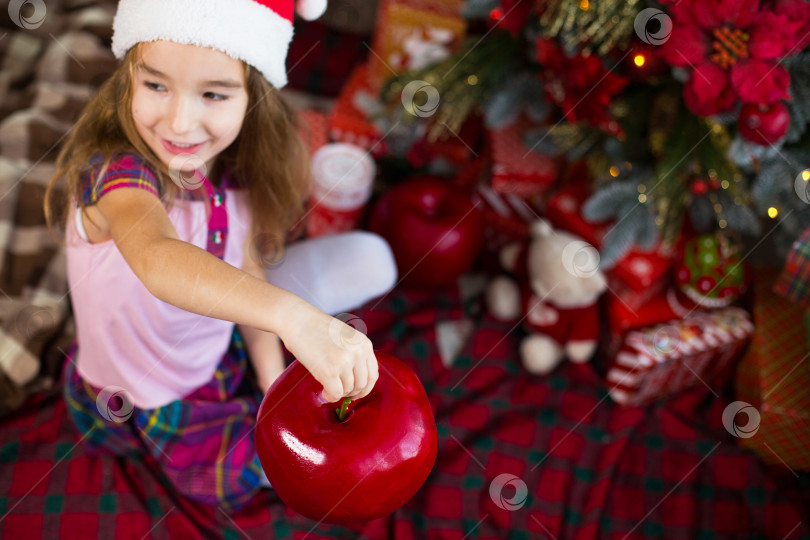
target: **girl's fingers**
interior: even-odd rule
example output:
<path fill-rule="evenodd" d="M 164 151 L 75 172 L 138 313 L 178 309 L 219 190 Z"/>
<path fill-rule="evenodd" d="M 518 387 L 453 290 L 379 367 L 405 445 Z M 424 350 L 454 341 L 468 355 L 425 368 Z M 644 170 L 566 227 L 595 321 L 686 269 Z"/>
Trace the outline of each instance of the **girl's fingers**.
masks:
<path fill-rule="evenodd" d="M 366 367 L 368 374 L 367 382 L 360 394 L 361 398 L 367 396 L 373 388 L 378 378 L 378 366 L 375 354 L 373 354 L 366 359 Z"/>
<path fill-rule="evenodd" d="M 354 384 L 347 396 L 355 398 L 363 392 L 368 382 L 368 374 L 367 365 L 365 359 L 359 359 L 354 366 Z"/>
<path fill-rule="evenodd" d="M 375 353 L 372 351 L 371 355 L 369 356 L 367 361 L 369 368 L 369 381 L 372 386 L 376 383 L 379 377 L 379 365 Z"/>
<path fill-rule="evenodd" d="M 348 396 L 354 387 L 354 373 L 350 366 L 349 368 L 342 371 L 340 375 L 340 380 L 342 387 L 342 391 L 338 399 Z"/>
<path fill-rule="evenodd" d="M 332 378 L 323 383 L 324 385 L 322 393 L 322 398 L 326 401 L 330 403 L 340 400 L 343 395 L 343 388 L 341 380 L 338 378 Z"/>

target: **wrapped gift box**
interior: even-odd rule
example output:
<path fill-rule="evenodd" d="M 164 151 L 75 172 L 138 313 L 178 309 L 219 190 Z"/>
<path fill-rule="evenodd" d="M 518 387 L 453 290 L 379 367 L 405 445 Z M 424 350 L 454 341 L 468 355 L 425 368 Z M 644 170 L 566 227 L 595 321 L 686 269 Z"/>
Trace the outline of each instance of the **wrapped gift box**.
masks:
<path fill-rule="evenodd" d="M 368 77 L 368 69 L 366 65 L 362 64 L 356 67 L 340 94 L 329 117 L 329 136 L 336 142 L 344 142 L 354 144 L 371 151 L 374 157 L 380 157 L 385 153 L 386 147 L 381 134 L 373 123 L 357 105 L 357 98 L 362 92 L 370 96 L 376 95 L 372 90 Z"/>
<path fill-rule="evenodd" d="M 485 233 L 485 249 L 490 253 L 497 255 L 502 248 L 509 244 L 517 242 L 528 242 L 530 235 L 530 225 L 543 215 L 544 198 L 538 194 L 524 199 L 512 193 L 505 194 L 495 191 L 487 181 L 479 183 L 474 194 L 474 200 L 476 204 L 483 212 L 486 226 Z"/>
<path fill-rule="evenodd" d="M 448 165 L 459 167 L 462 173 L 471 162 L 479 160 L 487 151 L 481 143 L 483 138 L 483 120 L 480 115 L 470 114 L 458 132 L 446 132 L 443 137 L 436 140 L 431 140 L 426 136 L 414 143 L 407 156 L 411 165 L 417 168 L 438 159 L 444 160 Z"/>
<path fill-rule="evenodd" d="M 369 58 L 369 78 L 372 88 L 379 90 L 385 80 L 395 74 L 411 69 L 418 69 L 430 63 L 430 59 L 438 59 L 442 56 L 448 56 L 460 43 L 466 32 L 466 21 L 459 12 L 465 0 L 382 0 L 379 9 L 372 46 L 373 53 Z"/>
<path fill-rule="evenodd" d="M 670 396 L 702 382 L 707 383 L 722 374 L 728 374 L 738 356 L 747 345 L 754 328 L 750 315 L 745 310 L 735 307 L 730 307 L 710 312 L 695 312 L 687 318 L 628 332 L 620 350 L 612 360 L 606 375 L 606 380 L 612 399 L 622 405 L 635 406 L 649 404 L 657 399 Z"/>
<path fill-rule="evenodd" d="M 794 243 L 789 254 L 785 265 L 775 285 L 774 290 L 805 309 L 810 309 L 810 227 L 808 227 Z"/>
<path fill-rule="evenodd" d="M 754 298 L 753 316 L 756 327 L 749 350 L 739 364 L 735 379 L 735 398 L 750 404 L 759 411 L 759 423 L 751 436 L 738 438 L 740 444 L 755 451 L 764 462 L 778 466 L 786 465 L 792 469 L 810 470 L 810 360 L 808 360 L 807 329 L 803 322 L 806 313 L 800 306 L 773 292 L 772 288 L 777 276 L 776 270 L 756 269 L 753 278 Z"/>
<path fill-rule="evenodd" d="M 483 209 L 487 224 L 492 230 L 510 240 L 516 241 L 529 239 L 529 228 L 532 221 L 537 219 L 537 210 L 530 203 L 514 194 L 500 194 L 485 183 L 481 183 L 478 187 L 475 197 L 478 206 Z"/>
<path fill-rule="evenodd" d="M 632 307 L 620 298 L 614 295 L 606 295 L 604 303 L 608 320 L 606 342 L 606 351 L 609 356 L 615 355 L 621 347 L 630 331 L 639 330 L 682 318 L 689 311 L 680 307 L 678 296 L 672 288 L 653 296 L 640 307 Z"/>
<path fill-rule="evenodd" d="M 610 223 L 591 223 L 585 220 L 582 214 L 582 206 L 591 194 L 587 185 L 583 182 L 577 182 L 566 186 L 549 197 L 547 209 L 547 217 L 553 224 L 581 237 L 586 241 L 598 248 L 602 245 L 602 239 L 610 229 Z"/>
<path fill-rule="evenodd" d="M 312 109 L 307 109 L 298 112 L 299 120 L 299 133 L 311 156 L 320 148 L 329 142 L 328 139 L 329 124 L 327 115 L 320 111 Z"/>
<path fill-rule="evenodd" d="M 524 198 L 543 194 L 548 190 L 557 178 L 557 163 L 553 158 L 532 150 L 524 144 L 524 133 L 538 126 L 525 117 L 520 119 L 506 127 L 496 130 L 490 130 L 489 135 L 493 155 L 492 178 L 492 187 L 495 191 L 506 194 L 511 194 Z"/>

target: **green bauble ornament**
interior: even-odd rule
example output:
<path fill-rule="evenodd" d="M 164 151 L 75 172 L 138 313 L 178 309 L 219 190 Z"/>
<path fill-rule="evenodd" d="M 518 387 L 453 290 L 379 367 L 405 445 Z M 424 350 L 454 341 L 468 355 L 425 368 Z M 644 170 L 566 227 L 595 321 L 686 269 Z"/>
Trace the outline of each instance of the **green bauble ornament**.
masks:
<path fill-rule="evenodd" d="M 676 282 L 679 290 L 695 303 L 705 308 L 716 308 L 728 306 L 747 290 L 748 275 L 740 254 L 740 247 L 729 238 L 721 234 L 705 234 L 688 241 L 684 247 L 682 258 L 676 268 Z"/>

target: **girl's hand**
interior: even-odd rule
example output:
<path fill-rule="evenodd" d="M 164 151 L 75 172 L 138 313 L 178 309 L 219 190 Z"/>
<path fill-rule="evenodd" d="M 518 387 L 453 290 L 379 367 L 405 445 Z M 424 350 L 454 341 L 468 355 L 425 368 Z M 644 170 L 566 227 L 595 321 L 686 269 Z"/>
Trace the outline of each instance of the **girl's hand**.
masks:
<path fill-rule="evenodd" d="M 291 312 L 285 327 L 279 335 L 287 348 L 310 372 L 313 376 L 324 387 L 322 398 L 328 402 L 335 402 L 345 397 L 356 399 L 364 397 L 370 393 L 379 376 L 377 360 L 370 340 L 362 333 L 340 320 L 326 314 L 302 300 Z"/>

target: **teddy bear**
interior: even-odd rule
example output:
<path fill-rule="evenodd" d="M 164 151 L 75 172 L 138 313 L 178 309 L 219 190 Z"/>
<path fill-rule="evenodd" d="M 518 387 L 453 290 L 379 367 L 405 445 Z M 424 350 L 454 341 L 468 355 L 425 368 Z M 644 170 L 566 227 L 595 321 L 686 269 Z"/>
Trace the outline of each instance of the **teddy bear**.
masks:
<path fill-rule="evenodd" d="M 524 324 L 530 334 L 520 343 L 520 356 L 523 364 L 528 371 L 535 374 L 548 374 L 566 357 L 573 362 L 580 363 L 588 361 L 596 351 L 599 335 L 599 324 L 597 300 L 607 287 L 605 274 L 599 269 L 599 255 L 595 248 L 577 236 L 551 227 L 546 221 L 538 220 L 530 225 L 530 241 L 508 245 L 500 251 L 500 265 L 518 280 L 502 275 L 495 278 L 488 287 L 486 295 L 489 309 L 497 319 L 515 321 Z"/>

